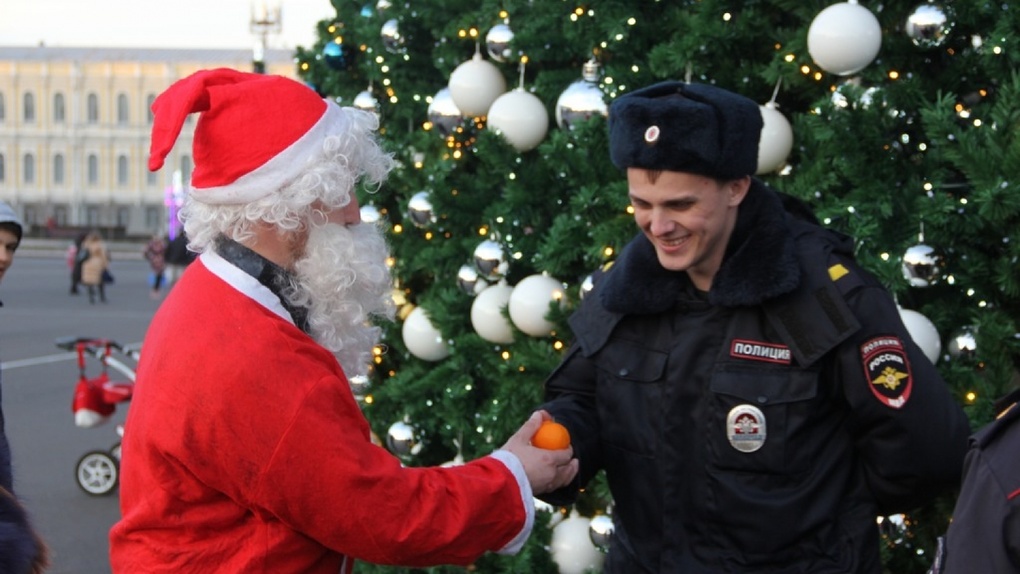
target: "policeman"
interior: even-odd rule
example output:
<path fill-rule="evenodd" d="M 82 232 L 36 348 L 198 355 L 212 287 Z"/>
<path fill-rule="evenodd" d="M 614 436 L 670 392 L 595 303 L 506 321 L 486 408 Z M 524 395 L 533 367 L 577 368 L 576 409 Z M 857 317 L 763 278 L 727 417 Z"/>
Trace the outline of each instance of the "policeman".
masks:
<path fill-rule="evenodd" d="M 881 570 L 876 516 L 910 510 L 958 484 L 969 431 L 968 420 L 937 371 L 911 339 L 887 290 L 854 261 L 852 239 L 821 227 L 804 205 L 754 179 L 762 121 L 759 106 L 749 99 L 710 85 L 666 81 L 615 99 L 609 113 L 610 159 L 626 173 L 630 200 L 639 232 L 569 320 L 576 340 L 546 383 L 547 410 L 569 429 L 581 469 L 573 484 L 542 498 L 552 504 L 568 504 L 597 472 L 604 469 L 614 501 L 615 533 L 605 560 L 608 573 L 737 573 L 788 572 L 878 574 Z"/>
<path fill-rule="evenodd" d="M 965 574 L 977 572 L 999 573 L 1020 572 L 1020 407 L 1016 406 L 1020 398 L 1019 389 L 999 402 L 999 416 L 972 436 L 965 460 L 962 486 L 953 514 L 953 519 L 944 539 L 940 539 L 940 550 L 930 574 Z"/>

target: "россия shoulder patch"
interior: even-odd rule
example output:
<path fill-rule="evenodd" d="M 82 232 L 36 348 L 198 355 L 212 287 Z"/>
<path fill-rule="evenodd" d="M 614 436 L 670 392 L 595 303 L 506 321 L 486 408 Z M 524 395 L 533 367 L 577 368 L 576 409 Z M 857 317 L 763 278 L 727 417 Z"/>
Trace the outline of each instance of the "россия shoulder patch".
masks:
<path fill-rule="evenodd" d="M 912 376 L 909 360 L 902 342 L 898 337 L 892 335 L 876 337 L 862 344 L 860 348 L 863 367 L 872 392 L 880 402 L 892 408 L 899 409 L 907 403 L 912 389 Z"/>

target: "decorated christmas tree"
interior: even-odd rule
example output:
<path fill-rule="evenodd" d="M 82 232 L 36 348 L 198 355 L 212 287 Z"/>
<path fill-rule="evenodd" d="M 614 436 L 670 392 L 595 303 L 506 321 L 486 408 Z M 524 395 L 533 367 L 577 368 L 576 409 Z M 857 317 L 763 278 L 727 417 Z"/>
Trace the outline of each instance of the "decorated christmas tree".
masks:
<path fill-rule="evenodd" d="M 486 454 L 501 444 L 543 400 L 542 383 L 572 339 L 565 320 L 597 276 L 635 234 L 623 176 L 607 161 L 606 105 L 620 94 L 667 78 L 715 84 L 760 102 L 766 126 L 761 137 L 758 178 L 809 203 L 823 224 L 855 236 L 857 258 L 894 292 L 909 330 L 964 406 L 975 429 L 993 418 L 993 401 L 1018 385 L 1020 299 L 1020 71 L 1020 12 L 1007 3 L 902 1 L 837 3 L 799 0 L 593 0 L 586 2 L 511 0 L 331 1 L 336 11 L 323 15 L 316 44 L 297 49 L 298 72 L 320 94 L 379 114 L 383 142 L 400 164 L 379 190 L 359 190 L 363 218 L 384 226 L 391 243 L 398 321 L 387 327 L 371 376 L 351 382 L 380 441 L 411 466 L 452 464 Z M 599 548 L 611 534 L 612 498 L 598 479 L 572 508 L 543 508 L 532 539 L 518 557 L 484 556 L 470 572 L 580 573 L 600 565 Z M 936 538 L 947 526 L 954 498 L 950 496 L 905 515 L 879 518 L 887 571 L 902 574 L 926 571 Z M 358 572 L 391 572 L 397 569 L 361 563 Z M 463 572 L 449 566 L 431 572 Z"/>

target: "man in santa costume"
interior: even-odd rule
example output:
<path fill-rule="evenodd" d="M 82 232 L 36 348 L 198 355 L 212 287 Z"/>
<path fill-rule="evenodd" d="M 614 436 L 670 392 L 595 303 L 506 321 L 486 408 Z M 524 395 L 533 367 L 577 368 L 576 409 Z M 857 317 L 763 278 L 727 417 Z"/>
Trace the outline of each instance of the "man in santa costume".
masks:
<path fill-rule="evenodd" d="M 195 572 L 350 573 L 355 559 L 401 565 L 469 564 L 487 551 L 516 553 L 530 534 L 534 515 L 533 496 L 569 484 L 578 468 L 570 450 L 541 450 L 528 443 L 547 413 L 535 413 L 499 451 L 457 467 L 409 468 L 370 440 L 370 430 L 349 388 L 348 377 L 364 373 L 380 330 L 371 321 L 393 316 L 385 240 L 375 226 L 361 225 L 355 183 L 381 184 L 394 161 L 375 142 L 376 115 L 324 100 L 308 87 L 287 78 L 218 69 L 199 72 L 173 85 L 155 100 L 149 170 L 160 169 L 190 113 L 200 113 L 194 137 L 192 188 L 180 213 L 192 249 L 201 253 L 156 313 L 145 338 L 122 448 L 121 519 L 110 531 L 111 563 L 114 573 Z"/>

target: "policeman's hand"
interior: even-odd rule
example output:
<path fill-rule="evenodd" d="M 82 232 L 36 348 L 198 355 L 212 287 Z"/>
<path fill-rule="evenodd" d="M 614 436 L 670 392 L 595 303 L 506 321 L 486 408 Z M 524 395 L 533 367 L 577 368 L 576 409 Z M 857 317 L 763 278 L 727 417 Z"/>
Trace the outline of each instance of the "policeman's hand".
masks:
<path fill-rule="evenodd" d="M 551 450 L 534 447 L 530 444 L 530 440 L 544 420 L 551 420 L 551 416 L 546 411 L 536 411 L 508 441 L 502 448 L 512 453 L 521 461 L 534 494 L 541 494 L 554 491 L 571 483 L 578 471 L 578 461 L 574 459 L 572 446 L 561 450 Z"/>

